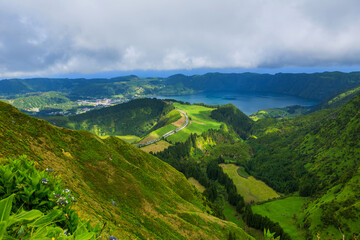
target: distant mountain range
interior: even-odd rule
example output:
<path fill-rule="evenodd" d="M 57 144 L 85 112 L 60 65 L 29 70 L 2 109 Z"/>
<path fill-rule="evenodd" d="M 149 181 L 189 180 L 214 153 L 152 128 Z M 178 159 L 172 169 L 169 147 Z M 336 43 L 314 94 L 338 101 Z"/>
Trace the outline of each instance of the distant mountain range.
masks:
<path fill-rule="evenodd" d="M 96 78 L 98 79 L 67 79 L 61 78 L 57 79 L 45 78 L 21 79 L 12 79 L 0 81 L 0 96 L 9 96 L 34 92 L 41 92 L 56 91 L 66 93 L 70 96 L 77 98 L 84 97 L 112 97 L 116 96 L 129 97 L 161 94 L 165 95 L 191 93 L 205 91 L 251 91 L 279 93 L 297 96 L 311 99 L 324 100 L 330 95 L 342 90 L 360 85 L 360 72 L 345 73 L 339 72 L 326 72 L 322 73 L 302 74 L 293 74 L 281 73 L 273 75 L 269 74 L 245 73 L 210 73 L 202 75 L 187 76 L 180 74 L 174 75 L 167 78 L 140 78 L 133 75 L 108 79 Z"/>

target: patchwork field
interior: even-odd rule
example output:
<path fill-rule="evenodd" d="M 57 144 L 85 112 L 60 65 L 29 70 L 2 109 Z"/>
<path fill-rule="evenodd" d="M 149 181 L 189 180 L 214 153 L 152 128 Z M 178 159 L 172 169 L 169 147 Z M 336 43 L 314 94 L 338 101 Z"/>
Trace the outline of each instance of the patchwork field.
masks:
<path fill-rule="evenodd" d="M 144 147 L 140 148 L 142 150 L 148 153 L 151 152 L 155 153 L 160 152 L 168 148 L 171 144 L 163 140 L 161 140 L 159 141 Z"/>
<path fill-rule="evenodd" d="M 185 116 L 183 115 L 185 114 L 180 113 L 181 117 L 180 119 L 172 123 L 174 126 L 179 127 L 183 126 L 185 124 L 186 120 Z"/>
<path fill-rule="evenodd" d="M 234 182 L 237 188 L 239 194 L 243 196 L 246 202 L 255 201 L 253 202 L 265 201 L 273 198 L 277 198 L 280 196 L 273 189 L 268 186 L 263 182 L 254 178 L 254 177 L 250 176 L 247 178 L 241 177 L 238 173 L 238 169 L 239 167 L 233 164 L 220 164 L 224 171 Z"/>
<path fill-rule="evenodd" d="M 261 215 L 269 217 L 273 222 L 278 222 L 285 232 L 289 234 L 293 240 L 300 240 L 305 239 L 305 231 L 302 230 L 296 227 L 296 216 L 300 211 L 303 205 L 307 202 L 307 198 L 294 196 L 283 199 L 276 200 L 265 203 L 258 205 L 252 207 L 253 212 Z"/>
<path fill-rule="evenodd" d="M 220 129 L 221 123 L 215 120 L 210 117 L 211 111 L 215 110 L 213 109 L 202 106 L 196 105 L 185 105 L 178 103 L 172 104 L 177 108 L 187 113 L 190 119 L 190 125 L 185 128 L 179 132 L 169 137 L 168 140 L 172 142 L 182 142 L 186 140 L 188 136 L 192 133 L 200 134 L 205 131 L 209 129 Z"/>

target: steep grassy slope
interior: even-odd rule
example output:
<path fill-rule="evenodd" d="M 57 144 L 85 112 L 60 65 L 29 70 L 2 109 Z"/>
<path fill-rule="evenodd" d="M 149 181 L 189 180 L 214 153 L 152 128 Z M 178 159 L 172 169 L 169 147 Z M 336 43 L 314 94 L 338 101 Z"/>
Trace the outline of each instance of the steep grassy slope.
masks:
<path fill-rule="evenodd" d="M 39 168 L 43 169 L 48 168 L 54 169 L 56 173 L 62 175 L 65 184 L 77 197 L 78 201 L 76 208 L 81 216 L 94 222 L 107 223 L 106 230 L 121 239 L 147 238 L 174 239 L 224 239 L 228 237 L 230 231 L 235 233 L 241 239 L 249 238 L 243 231 L 234 224 L 220 220 L 204 212 L 203 200 L 200 193 L 195 192 L 184 176 L 162 161 L 114 137 L 101 139 L 86 131 L 76 131 L 54 127 L 44 121 L 29 117 L 7 104 L 0 102 L 0 158 L 13 157 L 26 154 L 29 159 L 35 160 Z"/>
<path fill-rule="evenodd" d="M 99 136 L 114 135 L 134 135 L 140 137 L 164 125 L 168 121 L 172 120 L 177 121 L 176 115 L 171 115 L 170 119 L 165 117 L 167 113 L 171 111 L 173 107 L 158 99 L 138 99 L 126 103 L 91 111 L 78 115 L 67 117 L 60 117 L 46 118 L 49 122 L 58 126 L 66 127 L 72 129 L 91 131 Z M 159 126 L 157 124 L 159 120 Z"/>

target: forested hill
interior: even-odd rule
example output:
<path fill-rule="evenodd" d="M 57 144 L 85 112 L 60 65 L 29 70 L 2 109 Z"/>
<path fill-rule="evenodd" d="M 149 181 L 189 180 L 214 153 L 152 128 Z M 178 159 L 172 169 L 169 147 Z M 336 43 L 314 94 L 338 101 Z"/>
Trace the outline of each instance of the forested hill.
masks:
<path fill-rule="evenodd" d="M 253 122 L 249 117 L 236 107 L 232 104 L 225 104 L 227 105 L 222 105 L 217 108 L 216 110 L 212 111 L 210 116 L 214 119 L 220 122 L 224 122 L 225 123 L 235 131 L 241 138 L 245 139 L 249 136 L 250 130 L 253 124 Z"/>
<path fill-rule="evenodd" d="M 233 73 L 229 74 L 217 73 L 210 73 L 202 75 L 187 76 L 180 74 L 174 75 L 167 78 L 140 78 L 136 76 L 129 76 L 106 79 L 52 79 L 48 78 L 18 79 L 0 80 L 0 96 L 8 97 L 20 94 L 54 91 L 65 93 L 75 98 L 100 97 L 112 97 L 114 96 L 131 97 L 138 95 L 146 96 L 159 94 L 166 95 L 186 94 L 195 92 L 206 91 L 252 91 L 277 93 L 293 95 L 311 99 L 324 100 L 329 96 L 345 89 L 348 89 L 360 85 L 360 72 L 345 73 L 339 72 L 323 72 L 325 73 L 299 74 L 293 74 L 281 73 L 273 75 L 269 74 L 243 73 Z"/>
<path fill-rule="evenodd" d="M 281 73 L 273 75 L 269 74 L 243 73 L 238 74 L 236 73 L 225 74 L 221 73 L 210 73 L 203 75 L 187 76 L 179 74 L 172 76 L 167 79 L 166 84 L 181 87 L 185 87 L 200 91 L 242 91 L 246 92 L 253 91 L 279 93 L 293 95 L 311 99 L 323 100 L 336 92 L 353 86 L 360 85 L 360 72 L 345 73 L 339 72 L 325 72 L 323 73 L 317 73 L 307 74 L 303 73 L 299 74 L 291 74 Z"/>
<path fill-rule="evenodd" d="M 227 239 L 229 235 L 235 235 L 239 239 L 252 239 L 235 224 L 221 220 L 207 213 L 211 211 L 202 195 L 194 190 L 183 175 L 169 165 L 154 157 L 114 137 L 101 139 L 87 131 L 76 131 L 52 126 L 45 121 L 36 119 L 22 113 L 10 105 L 0 102 L 0 166 L 2 171 L 6 157 L 17 157 L 26 153 L 28 160 L 35 160 L 35 166 L 40 170 L 52 169 L 46 173 L 62 177 L 64 185 L 77 200 L 73 208 L 78 212 L 80 217 L 91 220 L 92 224 L 99 223 L 98 233 L 105 239 L 114 236 L 119 239 Z M 14 193 L 18 206 L 22 206 L 27 201 L 31 200 L 32 209 L 44 209 L 44 202 L 54 201 L 53 189 L 46 189 L 54 184 L 52 183 L 54 176 L 41 180 L 40 175 L 29 182 L 38 187 L 33 189 L 28 185 L 22 184 L 29 176 L 21 177 L 18 172 L 9 172 L 0 175 L 0 200 Z M 65 219 L 73 224 L 77 221 L 71 213 Z M 46 220 L 56 223 L 56 216 L 50 214 Z M 36 222 L 30 229 L 37 230 L 40 223 Z M 40 225 L 44 234 L 48 231 L 45 225 Z M 33 220 L 28 213 L 26 220 Z M 73 235 L 75 230 L 66 230 Z M 32 198 L 36 193 L 38 198 Z M 22 158 L 18 161 L 27 161 Z M 31 197 L 26 198 L 19 194 Z M 46 175 L 44 170 L 41 175 Z M 5 227 L 7 222 L 5 217 Z"/>
<path fill-rule="evenodd" d="M 167 113 L 174 109 L 173 105 L 168 104 L 161 100 L 147 98 L 145 99 L 136 99 L 129 102 L 120 104 L 113 106 L 90 111 L 82 114 L 68 117 L 56 117 L 46 118 L 49 122 L 57 126 L 80 130 L 88 130 L 100 136 L 113 135 L 133 135 L 141 137 L 147 134 L 148 132 L 156 129 L 156 125 L 161 117 L 165 116 Z"/>
<path fill-rule="evenodd" d="M 41 92 L 56 91 L 61 92 L 78 94 L 79 95 L 86 94 L 94 96 L 101 91 L 105 94 L 111 93 L 118 88 L 121 88 L 121 83 L 129 81 L 132 79 L 137 79 L 137 76 L 128 76 L 124 77 L 121 77 L 109 79 L 103 79 L 99 78 L 93 79 L 79 79 L 57 78 L 44 78 L 22 79 L 8 79 L 0 81 L 0 95 L 6 96 L 9 95 L 23 94 L 33 92 Z M 118 85 L 118 87 L 113 89 L 109 89 L 106 91 L 109 85 L 113 86 Z M 88 89 L 92 89 L 92 92 L 89 92 Z"/>

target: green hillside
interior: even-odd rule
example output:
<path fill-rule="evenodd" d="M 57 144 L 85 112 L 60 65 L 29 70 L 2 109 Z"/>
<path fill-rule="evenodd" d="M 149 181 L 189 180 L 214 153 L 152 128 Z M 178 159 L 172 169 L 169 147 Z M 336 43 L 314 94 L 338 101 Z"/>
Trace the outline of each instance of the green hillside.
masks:
<path fill-rule="evenodd" d="M 131 135 L 142 137 L 148 133 L 157 129 L 168 123 L 167 122 L 172 120 L 175 121 L 181 116 L 172 113 L 170 117 L 166 114 L 175 108 L 161 100 L 155 99 L 137 99 L 129 102 L 120 104 L 113 106 L 90 111 L 82 114 L 66 117 L 54 117 L 46 118 L 49 122 L 57 126 L 66 127 L 72 129 L 83 130 L 87 130 L 99 136 L 116 135 L 120 136 Z"/>
<path fill-rule="evenodd" d="M 90 219 L 93 224 L 98 223 L 102 226 L 107 223 L 103 234 L 110 234 L 120 239 L 214 239 L 225 239 L 234 234 L 240 239 L 251 239 L 236 225 L 207 214 L 210 210 L 201 194 L 195 191 L 185 177 L 167 164 L 115 137 L 101 139 L 86 131 L 76 131 L 55 127 L 42 120 L 35 119 L 20 112 L 10 105 L 0 102 L 0 160 L 25 154 L 29 160 L 33 160 L 39 169 L 51 168 L 56 175 L 62 175 L 64 187 L 68 188 L 77 198 L 77 203 L 73 206 L 81 218 Z"/>
<path fill-rule="evenodd" d="M 347 240 L 354 233 L 360 233 L 359 223 L 360 219 L 358 203 L 360 199 L 359 170 L 360 114 L 360 94 L 340 108 L 323 110 L 295 118 L 278 120 L 272 119 L 265 119 L 257 121 L 252 130 L 253 137 L 247 141 L 254 149 L 254 156 L 245 167 L 252 174 L 280 192 L 286 193 L 298 191 L 301 196 L 312 196 L 311 201 L 301 210 L 293 224 L 300 227 L 307 237 L 320 233 L 321 238 L 328 239 L 340 239 L 344 233 Z"/>
<path fill-rule="evenodd" d="M 341 236 L 339 229 L 348 236 L 353 232 L 360 232 L 360 226 L 355 222 L 360 222 L 360 216 L 358 203 L 360 199 L 360 164 L 359 160 L 360 152 L 360 95 L 358 95 L 343 107 L 329 117 L 327 121 L 319 128 L 307 135 L 299 147 L 300 153 L 306 157 L 307 161 L 305 166 L 310 174 L 301 179 L 303 187 L 299 190 L 305 194 L 318 196 L 318 199 L 308 206 L 304 212 L 304 221 L 308 226 L 311 231 L 322 231 L 326 237 L 337 237 Z M 316 193 L 321 192 L 321 195 Z"/>

